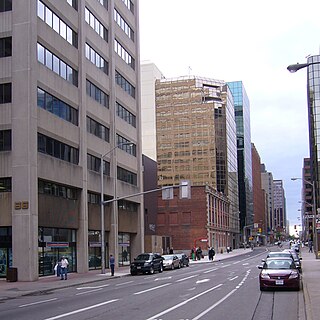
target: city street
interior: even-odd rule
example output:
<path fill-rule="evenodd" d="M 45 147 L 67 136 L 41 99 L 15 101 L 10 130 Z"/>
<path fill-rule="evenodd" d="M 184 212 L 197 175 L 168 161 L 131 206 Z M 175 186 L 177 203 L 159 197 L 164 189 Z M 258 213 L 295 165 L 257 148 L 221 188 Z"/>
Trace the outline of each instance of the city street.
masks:
<path fill-rule="evenodd" d="M 48 320 L 59 319 L 146 319 L 161 319 L 165 320 L 180 319 L 235 319 L 239 320 L 258 319 L 303 319 L 304 312 L 303 291 L 297 292 L 291 291 L 273 291 L 260 293 L 258 281 L 259 270 L 257 266 L 265 256 L 265 248 L 257 249 L 242 255 L 231 257 L 222 261 L 217 261 L 209 263 L 194 263 L 189 267 L 148 275 L 129 276 L 56 290 L 50 293 L 25 296 L 3 301 L 0 305 L 0 313 L 2 318 L 11 320 L 20 319 Z"/>

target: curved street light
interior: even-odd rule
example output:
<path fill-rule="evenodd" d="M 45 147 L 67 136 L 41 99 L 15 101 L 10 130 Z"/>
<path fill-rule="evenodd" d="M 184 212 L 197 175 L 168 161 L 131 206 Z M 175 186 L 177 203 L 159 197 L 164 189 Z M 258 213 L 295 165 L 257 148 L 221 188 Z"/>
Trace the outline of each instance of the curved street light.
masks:
<path fill-rule="evenodd" d="M 100 188 L 101 193 L 100 198 L 101 196 L 100 203 L 101 223 L 101 267 L 102 269 L 100 273 L 105 274 L 106 265 L 105 248 L 105 231 L 104 210 L 104 203 L 105 205 L 104 198 L 104 181 L 103 177 L 104 171 L 103 161 L 104 157 L 111 153 L 116 149 L 122 146 L 127 145 L 133 146 L 133 142 L 124 142 L 119 144 L 118 144 L 114 147 L 104 154 L 103 153 L 100 157 Z"/>
<path fill-rule="evenodd" d="M 320 62 L 309 62 L 311 63 L 306 63 L 298 64 L 300 63 L 289 65 L 287 68 L 287 69 L 290 73 L 294 73 L 299 70 L 303 68 L 307 67 L 311 65 L 318 64 L 320 64 Z"/>

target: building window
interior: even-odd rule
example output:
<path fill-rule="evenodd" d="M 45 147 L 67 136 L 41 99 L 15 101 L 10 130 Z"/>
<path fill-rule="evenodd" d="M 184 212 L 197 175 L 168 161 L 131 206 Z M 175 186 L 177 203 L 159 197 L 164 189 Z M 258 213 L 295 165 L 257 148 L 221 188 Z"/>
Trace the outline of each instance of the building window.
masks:
<path fill-rule="evenodd" d="M 72 45 L 77 48 L 78 37 L 76 32 L 74 31 L 64 22 L 42 2 L 38 0 L 37 7 L 37 11 L 38 17 L 42 20 L 61 36 L 63 38 Z"/>
<path fill-rule="evenodd" d="M 132 1 L 130 0 L 122 0 L 122 1 L 131 12 L 134 13 L 134 5 Z"/>
<path fill-rule="evenodd" d="M 116 103 L 116 108 L 117 116 L 119 117 L 134 127 L 136 127 L 136 116 L 129 111 L 127 109 L 117 102 Z"/>
<path fill-rule="evenodd" d="M 126 92 L 134 98 L 135 98 L 135 87 L 127 80 L 117 71 L 116 70 L 115 79 L 117 84 Z"/>
<path fill-rule="evenodd" d="M 0 151 L 10 151 L 11 149 L 12 141 L 11 134 L 11 130 L 1 130 L 0 133 Z"/>
<path fill-rule="evenodd" d="M 136 146 L 135 144 L 131 144 L 131 145 L 125 143 L 132 143 L 131 141 L 125 138 L 118 134 L 117 133 L 117 138 L 116 136 L 117 142 L 118 148 L 119 148 L 124 151 L 130 154 L 131 155 L 136 156 Z"/>
<path fill-rule="evenodd" d="M 76 10 L 78 10 L 78 0 L 67 0 L 67 3 L 71 6 Z"/>
<path fill-rule="evenodd" d="M 52 156 L 61 160 L 69 162 L 74 164 L 78 164 L 79 160 L 79 150 L 75 148 L 49 137 L 42 134 L 38 133 L 38 152 L 39 152 Z"/>
<path fill-rule="evenodd" d="M 100 194 L 96 194 L 94 193 L 88 192 L 88 195 L 87 202 L 91 204 L 99 204 L 102 202 L 100 201 L 101 197 Z"/>
<path fill-rule="evenodd" d="M 11 11 L 12 11 L 12 0 L 1 0 L 0 3 L 0 12 Z"/>
<path fill-rule="evenodd" d="M 125 20 L 115 8 L 114 10 L 114 20 L 118 25 L 133 42 L 134 40 L 134 32 L 131 28 L 127 23 Z"/>
<path fill-rule="evenodd" d="M 135 70 L 135 60 L 127 51 L 115 38 L 114 43 L 114 49 L 115 51 L 121 58 L 127 64 L 134 70 Z"/>
<path fill-rule="evenodd" d="M 118 203 L 118 209 L 123 210 L 130 212 L 137 212 L 138 208 L 138 204 L 136 203 L 125 200 L 119 200 Z"/>
<path fill-rule="evenodd" d="M 128 183 L 132 185 L 137 186 L 137 175 L 134 173 L 130 171 L 120 167 L 117 167 L 117 179 L 124 182 Z"/>
<path fill-rule="evenodd" d="M 37 47 L 38 61 L 67 81 L 71 83 L 75 86 L 77 87 L 78 85 L 78 72 L 71 67 L 40 44 L 38 42 Z"/>
<path fill-rule="evenodd" d="M 11 192 L 12 190 L 12 185 L 11 178 L 0 178 L 0 192 Z"/>
<path fill-rule="evenodd" d="M 86 81 L 86 91 L 88 96 L 89 96 L 105 107 L 108 108 L 109 108 L 109 96 L 104 92 L 87 79 Z"/>
<path fill-rule="evenodd" d="M 108 62 L 103 58 L 90 46 L 86 43 L 85 46 L 85 54 L 86 58 L 98 68 L 106 74 L 108 74 Z"/>
<path fill-rule="evenodd" d="M 0 104 L 11 103 L 12 99 L 12 84 L 10 83 L 3 83 L 1 84 L 0 85 Z"/>
<path fill-rule="evenodd" d="M 39 180 L 38 183 L 38 193 L 41 194 L 45 194 L 53 196 L 67 199 L 72 200 L 77 200 L 77 189 L 58 184 L 41 180 Z"/>
<path fill-rule="evenodd" d="M 96 172 L 100 172 L 100 169 L 101 159 L 90 154 L 87 154 L 87 166 L 88 170 L 91 170 Z M 103 174 L 106 175 L 110 176 L 110 163 L 106 161 L 103 161 Z"/>
<path fill-rule="evenodd" d="M 87 117 L 87 131 L 92 134 L 108 142 L 109 142 L 109 128 L 106 127 L 94 120 L 89 117 Z"/>
<path fill-rule="evenodd" d="M 50 94 L 40 88 L 37 88 L 37 103 L 38 107 L 42 108 L 69 122 L 77 126 L 78 124 L 78 110 L 77 110 L 69 105 Z"/>
<path fill-rule="evenodd" d="M 0 58 L 5 57 L 13 56 L 12 55 L 12 37 L 5 37 L 0 39 Z"/>
<path fill-rule="evenodd" d="M 107 9 L 108 9 L 108 0 L 97 0 L 99 3 Z"/>
<path fill-rule="evenodd" d="M 96 33 L 103 39 L 107 42 L 108 42 L 108 31 L 98 19 L 86 8 L 85 9 L 85 20 Z"/>

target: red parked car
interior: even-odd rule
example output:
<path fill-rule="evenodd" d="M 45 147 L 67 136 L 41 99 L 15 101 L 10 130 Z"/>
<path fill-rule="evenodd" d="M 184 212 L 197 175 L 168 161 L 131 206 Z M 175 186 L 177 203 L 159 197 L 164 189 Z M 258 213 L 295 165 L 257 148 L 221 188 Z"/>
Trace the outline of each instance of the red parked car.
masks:
<path fill-rule="evenodd" d="M 271 289 L 289 289 L 300 290 L 301 275 L 296 266 L 292 258 L 276 257 L 278 258 L 267 258 L 262 266 L 257 267 L 261 269 L 259 277 L 260 290 Z"/>

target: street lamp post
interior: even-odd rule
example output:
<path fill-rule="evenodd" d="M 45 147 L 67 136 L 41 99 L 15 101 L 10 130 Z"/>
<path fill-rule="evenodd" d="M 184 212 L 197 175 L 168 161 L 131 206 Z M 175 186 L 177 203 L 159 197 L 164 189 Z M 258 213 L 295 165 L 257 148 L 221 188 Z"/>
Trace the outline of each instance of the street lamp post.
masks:
<path fill-rule="evenodd" d="M 301 178 L 294 177 L 290 179 L 293 181 L 297 180 L 301 180 L 306 183 L 312 186 L 313 201 L 312 208 L 313 213 L 312 224 L 313 239 L 314 245 L 314 250 L 316 258 L 318 258 L 318 241 L 317 237 L 316 220 L 317 211 L 315 194 L 315 183 L 313 182 L 311 182 L 302 178 Z"/>
<path fill-rule="evenodd" d="M 134 144 L 131 142 L 124 142 L 119 144 L 118 144 L 110 150 L 104 154 L 103 153 L 100 157 L 100 187 L 101 195 L 100 204 L 101 224 L 101 267 L 102 269 L 100 273 L 105 274 L 106 265 L 105 252 L 105 228 L 104 209 L 104 203 L 105 205 L 104 198 L 104 178 L 103 180 L 104 168 L 103 161 L 104 157 L 113 152 L 115 149 L 124 145 L 128 145 L 132 146 Z"/>

